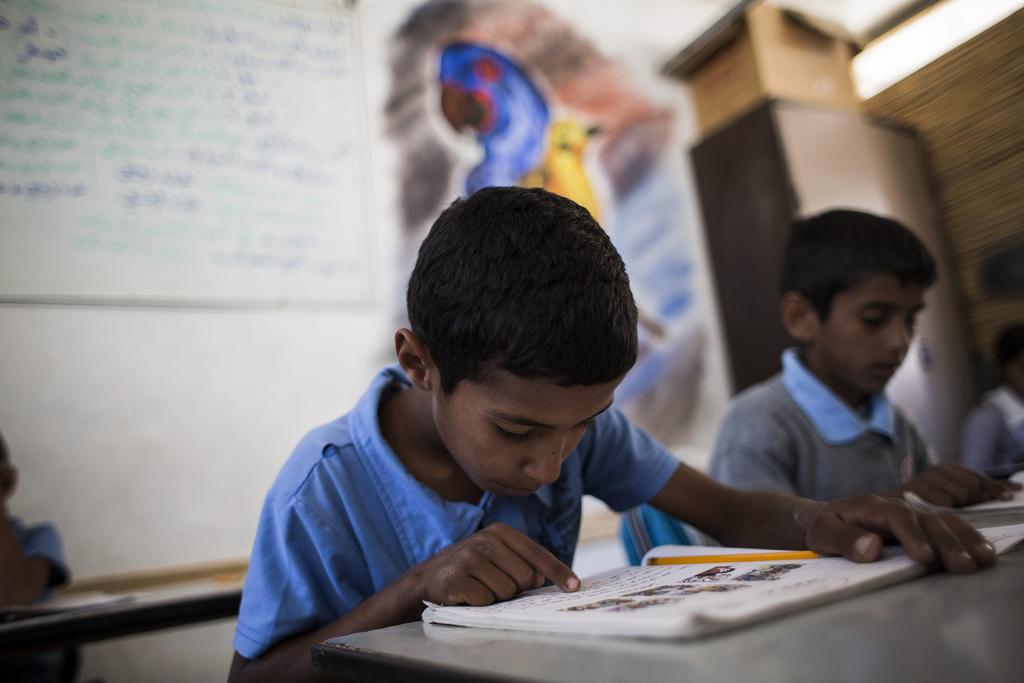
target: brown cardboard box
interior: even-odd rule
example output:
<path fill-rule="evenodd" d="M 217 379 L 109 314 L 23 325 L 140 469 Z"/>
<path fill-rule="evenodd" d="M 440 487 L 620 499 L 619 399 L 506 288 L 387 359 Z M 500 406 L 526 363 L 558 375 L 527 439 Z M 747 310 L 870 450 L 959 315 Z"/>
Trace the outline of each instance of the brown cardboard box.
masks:
<path fill-rule="evenodd" d="M 823 35 L 791 19 L 778 7 L 750 2 L 740 4 L 664 67 L 666 74 L 689 81 L 701 132 L 707 134 L 748 110 L 763 99 L 772 97 L 856 109 L 860 106 L 849 71 L 850 45 Z"/>

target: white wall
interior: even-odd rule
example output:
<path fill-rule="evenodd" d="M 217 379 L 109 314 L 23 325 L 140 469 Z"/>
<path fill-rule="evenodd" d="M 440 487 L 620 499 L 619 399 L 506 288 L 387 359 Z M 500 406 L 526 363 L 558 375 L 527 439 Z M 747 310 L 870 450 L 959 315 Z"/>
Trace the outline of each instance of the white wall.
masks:
<path fill-rule="evenodd" d="M 319 313 L 192 311 L 47 307 L 4 307 L 0 309 L 0 386 L 0 422 L 23 480 L 12 509 L 28 520 L 53 519 L 65 537 L 69 562 L 79 576 L 247 555 L 262 496 L 295 441 L 310 427 L 345 412 L 369 381 L 387 337 L 378 313 Z"/>

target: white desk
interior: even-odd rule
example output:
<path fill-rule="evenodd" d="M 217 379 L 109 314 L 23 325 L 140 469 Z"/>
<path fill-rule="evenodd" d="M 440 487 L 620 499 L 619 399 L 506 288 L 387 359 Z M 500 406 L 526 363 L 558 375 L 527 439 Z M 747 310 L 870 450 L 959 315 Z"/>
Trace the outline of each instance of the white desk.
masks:
<path fill-rule="evenodd" d="M 132 595 L 131 600 L 53 613 L 43 613 L 8 623 L 0 623 L 0 660 L 46 650 L 63 649 L 91 642 L 211 620 L 237 616 L 241 595 L 243 574 L 236 572 L 246 564 L 235 562 L 224 565 L 237 573 L 223 576 L 221 565 L 213 565 L 209 568 L 145 572 L 102 579 L 87 580 L 77 585 L 90 590 L 104 589 L 114 595 L 123 593 Z"/>
<path fill-rule="evenodd" d="M 964 577 L 940 573 L 761 624 L 701 640 L 661 642 L 501 631 L 413 623 L 332 639 L 313 648 L 314 665 L 325 679 L 382 683 L 401 680 L 438 681 L 628 682 L 653 683 L 661 681 L 790 683 L 798 681 L 897 681 L 904 683 L 943 681 L 1013 681 L 1024 677 L 1024 549 L 1001 555 L 995 568 Z"/>

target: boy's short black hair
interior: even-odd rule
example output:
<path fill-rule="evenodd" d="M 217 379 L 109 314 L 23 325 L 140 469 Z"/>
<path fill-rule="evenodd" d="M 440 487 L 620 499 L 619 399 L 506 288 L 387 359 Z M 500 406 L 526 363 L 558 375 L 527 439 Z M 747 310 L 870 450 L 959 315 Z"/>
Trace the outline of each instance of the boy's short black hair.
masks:
<path fill-rule="evenodd" d="M 922 242 L 906 227 L 894 220 L 855 210 L 831 210 L 795 222 L 785 250 L 780 283 L 780 293 L 797 292 L 807 297 L 822 321 L 828 320 L 833 297 L 856 285 L 868 275 L 894 275 L 903 286 L 912 285 L 931 286 L 936 280 L 936 264 Z"/>
<path fill-rule="evenodd" d="M 478 380 L 490 367 L 499 367 L 519 377 L 545 377 L 563 386 L 600 384 L 621 377 L 635 362 L 637 355 L 637 312 L 623 261 L 604 231 L 586 209 L 564 197 L 539 189 L 492 186 L 452 203 L 436 220 L 420 248 L 407 291 L 408 314 L 412 330 L 425 343 L 439 369 L 444 392 L 450 394 L 462 379 Z"/>
<path fill-rule="evenodd" d="M 1024 324 L 1014 324 L 1003 329 L 998 336 L 996 344 L 996 360 L 1000 369 L 1005 368 L 1024 352 Z"/>
<path fill-rule="evenodd" d="M 4 464 L 9 462 L 10 457 L 8 448 L 3 436 L 2 432 L 0 432 L 0 464 Z"/>

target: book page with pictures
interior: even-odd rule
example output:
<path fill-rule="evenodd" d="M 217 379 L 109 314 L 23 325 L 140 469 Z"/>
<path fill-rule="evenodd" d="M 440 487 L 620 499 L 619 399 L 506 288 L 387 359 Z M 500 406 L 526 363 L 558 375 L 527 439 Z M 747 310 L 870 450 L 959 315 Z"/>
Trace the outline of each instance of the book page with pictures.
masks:
<path fill-rule="evenodd" d="M 554 586 L 528 592 L 512 600 L 481 607 L 428 605 L 422 617 L 425 622 L 502 629 L 548 631 L 664 638 L 681 638 L 702 636 L 880 587 L 924 574 L 928 570 L 905 556 L 899 548 L 887 548 L 882 560 L 864 565 L 833 557 L 813 559 L 631 567 L 605 572 L 584 580 L 580 591 L 565 594 Z M 1001 553 L 1024 538 L 1024 524 L 981 531 Z M 763 550 L 682 546 L 651 550 L 658 553 L 681 551 L 687 554 L 733 554 Z"/>

